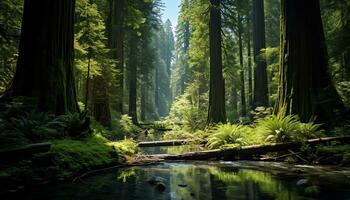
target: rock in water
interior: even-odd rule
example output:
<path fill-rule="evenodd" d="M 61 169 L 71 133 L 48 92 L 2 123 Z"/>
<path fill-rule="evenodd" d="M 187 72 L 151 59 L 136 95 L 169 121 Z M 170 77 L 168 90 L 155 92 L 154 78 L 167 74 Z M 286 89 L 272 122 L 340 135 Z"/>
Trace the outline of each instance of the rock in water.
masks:
<path fill-rule="evenodd" d="M 152 177 L 147 180 L 147 181 L 149 184 L 154 185 L 157 183 L 165 182 L 167 180 L 161 177 L 155 176 Z"/>
<path fill-rule="evenodd" d="M 299 186 L 304 186 L 309 185 L 309 180 L 307 179 L 301 179 L 297 181 L 296 185 Z"/>
<path fill-rule="evenodd" d="M 317 196 L 319 194 L 320 188 L 319 186 L 309 186 L 305 188 L 305 193 L 310 196 Z"/>
<path fill-rule="evenodd" d="M 163 192 L 166 188 L 165 184 L 161 182 L 158 182 L 156 185 L 156 189 L 161 192 Z"/>

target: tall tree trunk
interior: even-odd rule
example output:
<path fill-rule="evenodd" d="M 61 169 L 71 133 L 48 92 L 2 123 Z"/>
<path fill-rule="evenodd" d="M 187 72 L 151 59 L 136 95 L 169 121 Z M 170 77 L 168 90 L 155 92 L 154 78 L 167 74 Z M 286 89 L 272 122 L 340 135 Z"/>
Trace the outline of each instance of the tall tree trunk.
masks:
<path fill-rule="evenodd" d="M 116 68 L 117 72 L 116 79 L 116 88 L 117 92 L 116 105 L 116 110 L 121 113 L 123 113 L 123 104 L 124 70 L 124 33 L 123 29 L 124 15 L 123 7 L 124 9 L 125 4 L 124 0 L 109 0 L 109 8 L 110 10 L 107 22 L 108 34 L 108 43 L 111 50 L 111 58 L 116 61 Z"/>
<path fill-rule="evenodd" d="M 160 101 L 159 95 L 160 97 L 159 92 L 160 88 L 159 87 L 159 72 L 157 67 L 156 66 L 155 73 L 155 87 L 154 100 L 156 107 L 156 112 L 158 116 L 159 114 L 159 108 L 158 110 Z"/>
<path fill-rule="evenodd" d="M 259 57 L 261 50 L 265 48 L 265 29 L 264 4 L 264 0 L 253 0 L 253 32 L 254 54 L 254 61 L 255 65 L 254 76 L 254 97 L 253 101 L 254 107 L 262 106 L 266 107 L 269 106 L 268 97 L 267 73 L 266 68 L 266 60 Z"/>
<path fill-rule="evenodd" d="M 243 30 L 242 23 L 242 18 L 240 14 L 238 14 L 238 34 L 239 52 L 240 65 L 241 71 L 240 71 L 241 89 L 241 113 L 240 113 L 242 117 L 245 117 L 247 113 L 246 106 L 245 86 L 244 68 L 243 55 L 243 47 L 242 34 Z"/>
<path fill-rule="evenodd" d="M 92 115 L 96 121 L 97 121 L 106 127 L 111 127 L 111 116 L 109 104 L 109 98 L 107 88 L 107 84 L 103 77 L 103 76 L 98 75 L 100 76 L 94 76 L 93 78 L 92 87 L 91 104 L 92 108 L 91 109 Z"/>
<path fill-rule="evenodd" d="M 140 120 L 143 122 L 145 122 L 146 118 L 146 108 L 147 92 L 146 83 L 142 83 L 141 88 L 141 97 L 140 102 L 141 100 L 140 107 Z"/>
<path fill-rule="evenodd" d="M 253 105 L 253 76 L 252 69 L 251 44 L 251 33 L 250 29 L 248 28 L 247 38 L 247 48 L 248 66 L 248 101 L 249 109 L 252 109 Z M 250 27 L 250 16 L 248 12 L 248 27 L 249 27 Z"/>
<path fill-rule="evenodd" d="M 129 85 L 129 115 L 132 119 L 133 123 L 137 124 L 138 123 L 137 116 L 137 66 L 138 62 L 136 57 L 134 57 L 138 55 L 138 39 L 136 33 L 130 33 L 129 49 L 128 62 L 128 69 L 129 75 L 128 73 Z"/>
<path fill-rule="evenodd" d="M 226 123 L 225 97 L 225 86 L 223 77 L 222 72 L 222 60 L 221 37 L 221 21 L 220 4 L 220 0 L 211 0 L 210 13 L 209 35 L 210 41 L 210 79 L 209 100 L 208 117 L 207 121 L 210 125 L 210 123 Z"/>
<path fill-rule="evenodd" d="M 185 91 L 188 81 L 191 72 L 188 65 L 189 55 L 190 36 L 190 25 L 188 21 L 185 21 L 184 24 L 184 37 L 183 35 L 184 45 L 183 49 L 184 55 L 184 63 L 183 61 L 184 67 L 184 72 L 182 75 L 181 80 L 182 78 L 181 85 L 181 96 Z"/>
<path fill-rule="evenodd" d="M 233 122 L 237 121 L 239 119 L 238 114 L 238 105 L 237 105 L 238 103 L 237 90 L 235 86 L 232 87 L 231 98 L 231 103 L 233 114 L 233 119 L 232 117 Z"/>
<path fill-rule="evenodd" d="M 79 110 L 76 98 L 76 92 L 73 71 L 73 54 L 74 30 L 73 32 L 75 0 L 26 0 L 24 6 L 24 10 L 21 35 L 19 49 L 19 55 L 16 72 L 15 76 L 11 85 L 6 92 L 6 96 L 12 97 L 21 96 L 32 97 L 36 99 L 40 110 L 56 114 L 64 114 L 68 112 L 77 112 Z"/>
<path fill-rule="evenodd" d="M 290 114 L 298 115 L 303 122 L 309 121 L 311 117 L 317 116 L 317 121 L 328 124 L 338 119 L 345 110 L 345 107 L 332 83 L 331 79 L 328 73 L 328 62 L 326 44 L 320 12 L 319 0 L 282 0 L 281 5 L 281 36 L 280 71 L 279 92 L 275 108 L 275 112 L 282 116 Z"/>

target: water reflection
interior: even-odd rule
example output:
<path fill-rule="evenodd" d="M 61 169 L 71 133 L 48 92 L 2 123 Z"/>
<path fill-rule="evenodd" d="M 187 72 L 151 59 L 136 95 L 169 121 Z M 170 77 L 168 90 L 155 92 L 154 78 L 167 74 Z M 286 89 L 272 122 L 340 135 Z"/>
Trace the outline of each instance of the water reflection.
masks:
<path fill-rule="evenodd" d="M 331 173 L 330 176 L 322 176 L 325 171 L 305 171 L 301 172 L 300 169 L 294 171 L 285 166 L 280 166 L 271 164 L 271 168 L 267 165 L 240 163 L 208 163 L 200 162 L 198 163 L 167 163 L 160 165 L 141 167 L 137 167 L 115 171 L 114 170 L 97 175 L 85 178 L 77 183 L 65 183 L 53 185 L 49 185 L 44 188 L 30 190 L 16 196 L 16 198 L 25 199 L 110 199 L 130 200 L 132 199 L 153 200 L 163 200 L 167 199 L 178 200 L 216 200 L 234 199 L 241 200 L 267 200 L 271 199 L 286 200 L 311 199 L 350 199 L 350 185 L 347 181 L 350 173 L 346 171 L 343 173 Z M 164 192 L 159 191 L 155 186 L 148 183 L 147 180 L 151 177 L 161 177 L 166 188 Z M 299 181 L 304 183 L 300 185 L 295 184 Z"/>
<path fill-rule="evenodd" d="M 140 153 L 143 155 L 147 155 L 164 154 L 170 154 L 172 155 L 179 154 L 188 152 L 199 151 L 204 149 L 198 145 L 192 144 L 193 145 L 189 144 L 188 145 L 176 146 L 154 147 L 143 147 L 139 149 Z"/>

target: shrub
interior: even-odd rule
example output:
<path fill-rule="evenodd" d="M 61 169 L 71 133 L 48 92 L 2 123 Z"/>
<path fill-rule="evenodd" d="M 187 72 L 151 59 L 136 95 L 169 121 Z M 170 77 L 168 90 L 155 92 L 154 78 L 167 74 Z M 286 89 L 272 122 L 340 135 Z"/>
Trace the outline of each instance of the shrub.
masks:
<path fill-rule="evenodd" d="M 38 142 L 50 140 L 55 139 L 60 139 L 71 136 L 80 136 L 82 135 L 87 136 L 87 133 L 90 133 L 89 121 L 85 114 L 73 113 L 56 117 L 56 116 L 46 113 L 33 110 L 32 111 L 24 113 L 15 117 L 11 117 L 0 119 L 0 144 L 1 148 L 22 145 L 34 142 Z"/>
<path fill-rule="evenodd" d="M 188 86 L 184 94 L 176 98 L 171 107 L 169 115 L 166 119 L 166 122 L 170 125 L 176 126 L 180 124 L 184 125 L 183 128 L 190 132 L 194 132 L 197 130 L 203 130 L 206 126 L 207 114 L 208 96 L 208 92 L 200 95 L 198 94 L 200 83 L 197 81 L 192 84 Z"/>
<path fill-rule="evenodd" d="M 123 133 L 123 135 L 130 138 L 135 137 L 138 132 L 139 132 L 140 128 L 133 124 L 132 119 L 130 116 L 126 115 L 122 115 L 120 121 L 119 120 L 121 132 Z"/>
<path fill-rule="evenodd" d="M 281 142 L 300 141 L 311 138 L 314 138 L 322 135 L 322 131 L 319 124 L 314 124 L 313 122 L 305 123 L 300 122 L 298 116 L 290 115 L 283 117 L 273 115 L 266 117 L 257 121 L 256 130 L 255 131 L 265 136 L 265 140 L 269 142 Z"/>
<path fill-rule="evenodd" d="M 230 124 L 222 124 L 215 126 L 212 130 L 208 131 L 211 133 L 208 138 L 207 146 L 212 149 L 215 148 L 224 147 L 228 145 L 233 146 L 231 145 L 235 145 L 239 146 L 248 144 L 245 137 L 251 130 L 252 129 L 247 126 Z"/>

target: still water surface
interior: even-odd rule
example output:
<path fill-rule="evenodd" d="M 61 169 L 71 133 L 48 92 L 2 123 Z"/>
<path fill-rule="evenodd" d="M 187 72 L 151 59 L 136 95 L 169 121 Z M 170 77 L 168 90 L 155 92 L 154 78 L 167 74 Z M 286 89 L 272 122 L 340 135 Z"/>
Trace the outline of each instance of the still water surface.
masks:
<path fill-rule="evenodd" d="M 37 188 L 28 189 L 18 194 L 12 198 L 21 199 L 81 199 L 88 200 L 92 199 L 111 200 L 189 200 L 195 199 L 200 200 L 271 200 L 275 199 L 282 200 L 295 200 L 299 199 L 306 200 L 316 199 L 325 200 L 350 200 L 350 171 L 342 168 L 315 167 L 311 166 L 291 165 L 279 163 L 249 162 L 177 162 L 175 163 L 163 163 L 155 165 L 111 170 L 84 178 L 80 181 L 73 183 L 68 182 L 52 184 Z M 156 186 L 147 182 L 154 177 L 161 180 L 165 187 L 165 191 L 159 191 Z"/>

